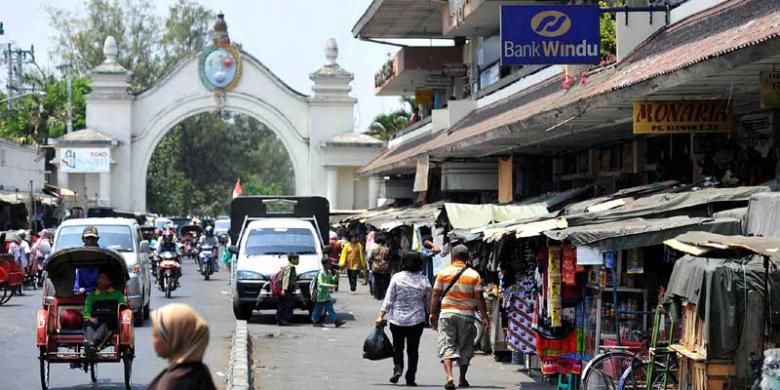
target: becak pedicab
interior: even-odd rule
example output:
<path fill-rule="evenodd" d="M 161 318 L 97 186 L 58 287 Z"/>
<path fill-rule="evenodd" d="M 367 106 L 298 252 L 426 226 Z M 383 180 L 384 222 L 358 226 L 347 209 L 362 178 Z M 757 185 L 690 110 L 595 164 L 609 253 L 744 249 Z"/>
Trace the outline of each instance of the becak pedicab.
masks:
<path fill-rule="evenodd" d="M 5 243 L 7 239 L 10 240 L 15 238 L 7 235 L 3 232 L 0 237 L 0 305 L 6 303 L 12 298 L 16 291 L 20 289 L 24 281 L 25 276 L 22 267 L 16 261 L 15 257 L 11 254 L 7 252 Z"/>
<path fill-rule="evenodd" d="M 121 291 L 126 303 L 127 293 L 126 285 L 129 277 L 126 264 L 122 256 L 113 250 L 93 247 L 85 247 L 62 250 L 54 253 L 44 265 L 44 270 L 48 272 L 48 279 L 44 285 L 43 304 L 37 315 L 36 324 L 37 328 L 36 345 L 39 349 L 41 387 L 45 390 L 49 387 L 50 371 L 50 363 L 70 363 L 72 368 L 78 368 L 90 373 L 92 383 L 97 383 L 97 364 L 102 363 L 115 363 L 122 362 L 124 366 L 124 382 L 127 389 L 131 388 L 132 363 L 134 356 L 134 332 L 132 311 L 129 306 L 116 300 L 99 300 L 93 296 L 90 303 L 91 315 L 95 319 L 84 319 L 85 305 L 88 295 L 75 288 L 77 270 L 98 269 L 110 279 L 111 287 L 110 291 Z M 85 328 L 94 320 L 106 325 L 108 330 L 101 342 L 93 345 L 85 337 Z M 86 332 L 95 332 L 88 328 Z"/>

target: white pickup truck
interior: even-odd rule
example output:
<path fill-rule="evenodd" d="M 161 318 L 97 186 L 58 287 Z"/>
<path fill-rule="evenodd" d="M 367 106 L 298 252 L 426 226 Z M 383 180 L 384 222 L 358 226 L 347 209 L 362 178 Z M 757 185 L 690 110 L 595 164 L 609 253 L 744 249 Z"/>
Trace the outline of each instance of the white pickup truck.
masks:
<path fill-rule="evenodd" d="M 310 282 L 319 272 L 324 251 L 324 243 L 328 236 L 329 205 L 326 199 L 319 197 L 240 197 L 235 199 L 231 205 L 231 241 L 238 245 L 228 247 L 234 255 L 232 291 L 233 310 L 236 318 L 246 320 L 250 319 L 254 310 L 276 310 L 277 298 L 272 295 L 270 285 L 272 278 L 288 261 L 288 255 L 293 253 L 299 255 L 299 263 L 296 268 L 298 288 L 295 293 L 298 309 L 310 310 L 312 306 L 309 290 Z"/>

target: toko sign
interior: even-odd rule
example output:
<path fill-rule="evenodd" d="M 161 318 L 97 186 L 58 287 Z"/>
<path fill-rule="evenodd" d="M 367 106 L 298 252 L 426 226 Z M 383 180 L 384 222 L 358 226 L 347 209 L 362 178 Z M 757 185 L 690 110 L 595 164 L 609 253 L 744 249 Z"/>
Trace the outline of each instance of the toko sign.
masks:
<path fill-rule="evenodd" d="M 596 5 L 548 6 L 503 5 L 501 9 L 500 21 L 501 49 L 501 64 L 506 65 L 537 64 L 598 64 L 600 60 L 600 8 Z"/>
<path fill-rule="evenodd" d="M 110 148 L 69 148 L 61 151 L 60 169 L 64 172 L 75 173 L 110 173 Z"/>

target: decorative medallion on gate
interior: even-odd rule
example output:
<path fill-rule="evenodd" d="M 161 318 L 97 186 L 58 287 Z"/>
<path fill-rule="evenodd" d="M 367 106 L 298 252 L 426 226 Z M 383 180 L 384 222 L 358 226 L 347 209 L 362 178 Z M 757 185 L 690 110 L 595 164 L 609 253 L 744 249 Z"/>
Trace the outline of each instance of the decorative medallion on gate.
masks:
<path fill-rule="evenodd" d="M 224 19 L 224 15 L 220 13 L 214 26 L 213 37 L 213 45 L 203 50 L 199 59 L 199 75 L 202 83 L 209 90 L 215 92 L 218 103 L 224 103 L 224 93 L 229 91 L 236 87 L 240 79 L 242 68 L 240 52 L 235 46 L 231 45 L 227 30 L 227 25 Z"/>

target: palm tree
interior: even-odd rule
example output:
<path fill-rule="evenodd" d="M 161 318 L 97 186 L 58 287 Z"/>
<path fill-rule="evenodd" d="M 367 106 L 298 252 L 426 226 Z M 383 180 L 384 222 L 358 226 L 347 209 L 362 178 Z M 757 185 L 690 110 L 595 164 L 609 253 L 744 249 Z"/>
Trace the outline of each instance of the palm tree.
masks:
<path fill-rule="evenodd" d="M 387 141 L 391 139 L 400 131 L 408 126 L 410 114 L 402 109 L 386 114 L 381 114 L 377 115 L 372 123 L 369 127 L 368 134 L 383 141 Z"/>

